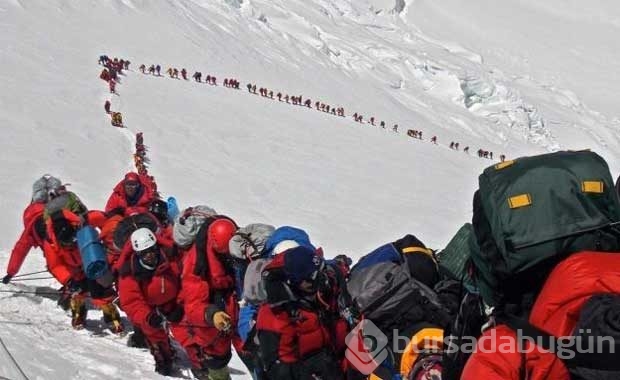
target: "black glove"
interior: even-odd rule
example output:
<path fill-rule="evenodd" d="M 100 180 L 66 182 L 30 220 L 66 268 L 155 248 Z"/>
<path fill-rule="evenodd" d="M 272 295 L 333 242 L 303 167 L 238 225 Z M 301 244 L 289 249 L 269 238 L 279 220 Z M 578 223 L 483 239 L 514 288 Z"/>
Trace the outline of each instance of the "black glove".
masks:
<path fill-rule="evenodd" d="M 124 216 L 125 212 L 125 208 L 123 207 L 117 207 L 105 213 L 108 218 L 113 216 L 116 215 Z"/>
<path fill-rule="evenodd" d="M 184 315 L 184 310 L 182 306 L 178 305 L 177 305 L 174 310 L 166 314 L 166 317 L 167 321 L 174 323 L 180 322 Z"/>
<path fill-rule="evenodd" d="M 77 281 L 72 279 L 70 279 L 65 286 L 65 287 L 70 294 L 80 293 L 83 291 L 81 281 Z"/>
<path fill-rule="evenodd" d="M 7 275 L 3 277 L 2 282 L 4 284 L 8 284 L 11 280 L 13 277 L 12 275 L 8 274 Z"/>
<path fill-rule="evenodd" d="M 164 318 L 158 313 L 154 311 L 149 314 L 147 318 L 147 322 L 150 326 L 154 328 L 158 328 L 162 326 L 164 321 Z"/>

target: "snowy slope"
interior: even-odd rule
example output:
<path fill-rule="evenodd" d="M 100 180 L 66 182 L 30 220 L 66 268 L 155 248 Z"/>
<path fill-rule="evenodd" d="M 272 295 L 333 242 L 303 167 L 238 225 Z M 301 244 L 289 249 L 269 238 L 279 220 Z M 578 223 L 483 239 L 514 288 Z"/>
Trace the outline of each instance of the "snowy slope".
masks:
<path fill-rule="evenodd" d="M 604 156 L 617 173 L 619 116 L 613 106 L 613 89 L 618 88 L 618 49 L 610 49 L 620 23 L 614 17 L 620 7 L 611 2 L 592 2 L 580 13 L 556 0 L 544 7 L 532 1 L 515 1 L 501 8 L 485 0 L 458 1 L 318 0 L 174 0 L 166 2 L 139 0 L 28 1 L 0 0 L 1 79 L 0 112 L 2 163 L 0 167 L 1 207 L 7 214 L 0 222 L 0 262 L 4 266 L 21 227 L 21 213 L 29 199 L 31 182 L 46 171 L 62 177 L 91 209 L 102 208 L 113 186 L 132 165 L 133 133 L 143 130 L 152 168 L 163 195 L 175 195 L 183 206 L 204 202 L 244 224 L 255 222 L 303 226 L 329 256 L 344 252 L 356 257 L 385 242 L 411 231 L 432 247 L 442 247 L 461 224 L 471 219 L 471 199 L 480 171 L 493 162 L 473 156 L 479 147 L 512 157 L 558 149 L 591 148 Z M 0 336 L 30 379 L 155 378 L 149 353 L 124 348 L 122 340 L 106 337 L 91 338 L 91 331 L 74 332 L 68 328 L 68 319 L 52 301 L 37 296 L 0 294 Z M 247 82 L 345 108 L 347 116 L 357 112 L 400 126 L 400 134 L 354 123 L 350 117 L 342 118 L 248 94 L 244 87 Z M 139 63 L 183 67 L 219 77 L 235 77 L 241 81 L 241 91 L 137 73 Z M 119 96 L 110 96 L 98 75 L 97 57 L 102 53 L 131 59 L 132 69 L 117 87 Z M 112 128 L 102 108 L 109 97 L 114 110 L 122 111 L 128 130 Z M 20 376 L 0 347 L 0 376 L 18 380 Z M 22 272 L 45 268 L 40 252 L 31 253 Z M 410 139 L 402 133 L 409 128 L 424 130 L 424 141 Z M 470 155 L 448 149 L 451 140 L 471 147 Z M 99 311 L 91 312 L 89 330 L 97 330 Z M 27 285 L 56 286 L 52 280 L 39 280 Z M 427 141 L 433 135 L 440 137 L 438 147 Z M 231 367 L 244 368 L 236 359 Z M 1 290 L 19 289 L 10 284 Z"/>

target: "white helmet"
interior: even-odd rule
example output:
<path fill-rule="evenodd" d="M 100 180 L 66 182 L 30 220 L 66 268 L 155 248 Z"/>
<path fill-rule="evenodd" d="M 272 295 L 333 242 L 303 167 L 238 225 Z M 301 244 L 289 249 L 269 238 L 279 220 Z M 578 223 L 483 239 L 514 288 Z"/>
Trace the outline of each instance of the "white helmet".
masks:
<path fill-rule="evenodd" d="M 154 234 L 150 229 L 146 228 L 139 228 L 131 234 L 131 237 L 130 237 L 133 250 L 136 252 L 144 251 L 156 245 L 156 238 Z"/>

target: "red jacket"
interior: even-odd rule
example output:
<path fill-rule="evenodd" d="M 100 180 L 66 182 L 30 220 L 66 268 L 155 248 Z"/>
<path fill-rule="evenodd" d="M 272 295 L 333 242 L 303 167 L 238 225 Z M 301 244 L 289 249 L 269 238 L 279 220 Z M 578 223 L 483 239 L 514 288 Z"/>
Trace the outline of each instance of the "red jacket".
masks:
<path fill-rule="evenodd" d="M 267 377 L 271 379 L 311 378 L 310 373 L 325 379 L 340 378 L 340 370 L 337 364 L 338 358 L 333 354 L 334 343 L 330 323 L 324 319 L 325 315 L 321 310 L 320 304 L 302 298 L 291 289 L 287 283 L 287 278 L 283 270 L 286 255 L 288 250 L 275 256 L 264 270 L 270 272 L 265 285 L 268 296 L 266 304 L 260 306 L 257 317 L 256 329 L 262 361 L 267 371 Z M 299 375 L 304 371 L 308 372 L 306 377 Z M 323 355 L 323 359 L 317 359 L 315 355 Z M 316 368 L 312 368 L 312 363 L 320 365 Z"/>
<path fill-rule="evenodd" d="M 167 261 L 180 263 L 183 253 L 175 244 L 172 237 L 166 229 L 160 229 L 154 234 L 156 235 L 157 243 L 166 257 Z M 121 249 L 109 263 L 113 272 L 120 272 L 123 268 L 130 260 L 134 253 L 129 237 Z"/>
<path fill-rule="evenodd" d="M 297 309 L 298 315 L 292 316 L 285 310 L 281 308 L 275 308 L 266 304 L 260 307 L 257 319 L 257 332 L 259 337 L 261 350 L 278 354 L 276 359 L 286 364 L 296 363 L 325 348 L 331 348 L 331 341 L 328 329 L 320 320 L 317 312 L 301 308 Z M 277 344 L 270 347 L 271 339 L 264 339 L 267 334 L 277 339 Z M 269 359 L 272 355 L 266 355 Z"/>
<path fill-rule="evenodd" d="M 147 317 L 157 308 L 165 315 L 176 307 L 176 299 L 180 290 L 180 268 L 177 262 L 169 262 L 162 254 L 162 261 L 154 271 L 150 272 L 141 267 L 135 255 L 122 267 L 118 284 L 120 305 L 132 322 L 139 325 L 148 325 Z"/>
<path fill-rule="evenodd" d="M 231 343 L 237 348 L 241 349 L 241 341 L 237 334 L 236 329 L 232 328 L 227 334 L 223 335 L 212 325 L 211 318 L 216 311 L 224 311 L 232 318 L 231 326 L 237 326 L 239 310 L 234 284 L 234 277 L 226 271 L 210 248 L 212 259 L 207 266 L 210 273 L 206 277 L 211 277 L 212 272 L 219 272 L 220 283 L 230 283 L 228 287 L 217 287 L 203 276 L 197 273 L 197 251 L 195 243 L 183 258 L 182 289 L 178 302 L 184 304 L 185 317 L 188 324 L 194 328 L 194 342 L 201 346 L 205 353 L 215 356 L 225 356 L 230 351 Z"/>
<path fill-rule="evenodd" d="M 593 295 L 599 293 L 620 293 L 620 256 L 616 253 L 583 252 L 573 255 L 561 263 L 552 271 L 536 301 L 529 318 L 530 324 L 556 337 L 570 336 L 576 325 L 580 310 L 586 301 Z M 506 336 L 516 340 L 516 333 L 506 325 L 499 325 L 484 332 L 485 341 L 478 341 L 477 351 L 471 356 L 466 365 L 461 379 L 468 380 L 480 379 L 493 380 L 520 379 L 520 371 L 522 367 L 522 354 L 518 352 L 503 353 L 493 352 L 493 345 L 498 349 L 506 340 Z M 529 380 L 541 380 L 545 379 L 562 380 L 570 378 L 565 366 L 555 354 L 544 352 L 538 347 L 532 347 L 528 341 L 526 348 L 526 360 L 525 369 Z M 493 333 L 496 337 L 493 342 L 490 338 Z"/>
<path fill-rule="evenodd" d="M 116 209 L 123 209 L 125 216 L 135 213 L 146 212 L 148 211 L 148 207 L 155 197 L 152 184 L 150 180 L 144 176 L 140 176 L 140 180 L 141 186 L 139 195 L 137 200 L 130 204 L 126 196 L 124 186 L 124 180 L 120 181 L 114 188 L 112 193 L 108 200 L 105 208 L 105 212 L 109 212 Z"/>
<path fill-rule="evenodd" d="M 23 219 L 24 229 L 18 240 L 14 245 L 7 268 L 7 274 L 13 276 L 18 273 L 27 255 L 32 248 L 37 247 L 42 247 L 44 239 L 44 226 L 42 217 L 44 212 L 45 207 L 44 203 L 35 202 L 28 205 L 23 214 Z M 41 230 L 37 232 L 37 227 Z"/>

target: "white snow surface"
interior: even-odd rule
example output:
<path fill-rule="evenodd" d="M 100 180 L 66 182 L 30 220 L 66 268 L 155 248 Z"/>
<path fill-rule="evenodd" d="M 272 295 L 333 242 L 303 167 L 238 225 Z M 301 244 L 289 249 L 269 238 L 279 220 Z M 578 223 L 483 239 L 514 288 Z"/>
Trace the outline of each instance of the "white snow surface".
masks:
<path fill-rule="evenodd" d="M 433 249 L 444 246 L 460 225 L 471 219 L 471 201 L 479 173 L 494 161 L 476 157 L 478 147 L 512 158 L 562 149 L 592 149 L 606 158 L 615 176 L 618 170 L 620 117 L 617 105 L 620 59 L 620 2 L 608 0 L 575 1 L 405 0 L 53 0 L 46 1 L 0 0 L 1 113 L 0 208 L 6 213 L 0 221 L 0 263 L 6 266 L 12 246 L 22 230 L 21 215 L 30 198 L 30 185 L 39 176 L 48 172 L 66 181 L 91 209 L 102 209 L 114 185 L 131 169 L 135 132 L 143 131 L 153 174 L 164 196 L 175 195 L 182 206 L 206 204 L 244 224 L 259 222 L 303 227 L 329 257 L 343 252 L 357 258 L 384 243 L 412 232 Z M 68 316 L 43 296 L 0 294 L 0 337 L 29 379 L 157 379 L 149 352 L 127 348 L 123 338 L 91 336 L 102 327 L 101 312 L 92 309 L 86 331 L 72 331 Z M 246 83 L 345 107 L 346 119 L 248 94 Z M 136 70 L 141 63 L 180 67 L 218 76 L 218 86 L 144 75 Z M 111 97 L 100 78 L 99 54 L 131 59 L 131 67 Z M 24 379 L 0 346 L 0 378 Z M 113 110 L 121 111 L 128 130 L 111 127 L 102 103 L 110 98 Z M 42 280 L 1 286 L 1 290 L 32 290 L 37 286 L 58 287 L 54 280 Z M 37 249 L 28 256 L 21 272 L 45 269 L 42 254 Z M 351 121 L 354 111 L 387 122 L 387 130 Z M 234 379 L 250 378 L 239 359 L 233 358 Z M 238 91 L 220 86 L 226 76 L 242 82 Z M 424 131 L 424 141 L 411 139 L 403 133 L 410 128 Z M 461 152 L 448 149 L 449 141 L 460 142 Z M 439 146 L 428 143 L 433 134 L 439 137 Z M 390 132 L 396 122 L 400 133 Z M 461 150 L 470 145 L 469 156 Z"/>

